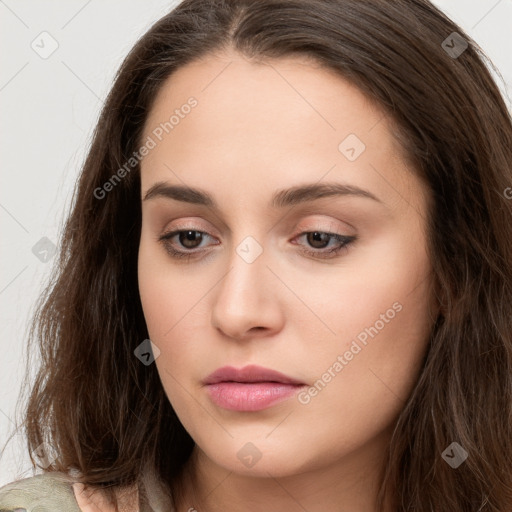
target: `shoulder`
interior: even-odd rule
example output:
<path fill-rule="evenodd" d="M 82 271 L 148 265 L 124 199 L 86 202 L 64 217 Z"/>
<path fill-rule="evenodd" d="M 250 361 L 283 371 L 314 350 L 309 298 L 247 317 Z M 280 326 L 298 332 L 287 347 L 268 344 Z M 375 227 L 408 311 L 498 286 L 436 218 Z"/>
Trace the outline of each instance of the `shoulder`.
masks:
<path fill-rule="evenodd" d="M 87 488 L 83 484 L 77 483 L 66 473 L 56 472 L 51 472 L 11 482 L 0 488 L 0 512 L 114 512 L 115 510 L 100 490 Z M 138 493 L 136 488 L 120 490 L 117 494 L 122 510 L 133 511 L 138 510 Z"/>
<path fill-rule="evenodd" d="M 19 509 L 28 511 L 77 512 L 82 512 L 78 505 L 70 477 L 67 474 L 58 472 L 51 472 L 11 482 L 0 488 L 0 511 L 8 511 Z"/>

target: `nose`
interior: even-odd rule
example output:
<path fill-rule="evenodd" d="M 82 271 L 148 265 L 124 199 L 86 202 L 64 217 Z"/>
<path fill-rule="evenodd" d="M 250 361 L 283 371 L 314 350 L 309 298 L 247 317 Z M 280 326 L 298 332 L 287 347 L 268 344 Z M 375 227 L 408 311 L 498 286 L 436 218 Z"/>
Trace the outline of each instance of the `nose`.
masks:
<path fill-rule="evenodd" d="M 211 319 L 212 325 L 224 335 L 237 340 L 243 340 L 255 337 L 268 336 L 277 332 L 282 328 L 284 317 L 281 299 L 282 287 L 272 271 L 267 266 L 268 261 L 264 252 L 251 262 L 247 261 L 235 251 L 229 261 L 229 268 L 225 276 L 216 288 Z"/>

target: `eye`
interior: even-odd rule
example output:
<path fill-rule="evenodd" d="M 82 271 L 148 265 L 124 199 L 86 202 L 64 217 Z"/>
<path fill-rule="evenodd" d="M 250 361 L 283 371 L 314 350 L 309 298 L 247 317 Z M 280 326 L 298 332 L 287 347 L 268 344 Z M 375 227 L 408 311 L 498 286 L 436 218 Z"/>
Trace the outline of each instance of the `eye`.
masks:
<path fill-rule="evenodd" d="M 301 252 L 309 256 L 313 257 L 326 259 L 335 257 L 340 253 L 347 250 L 349 245 L 358 238 L 355 236 L 347 236 L 336 233 L 326 232 L 318 230 L 300 233 L 295 239 L 306 238 L 306 243 L 315 250 L 307 249 L 303 248 Z M 200 245 L 206 240 L 212 237 L 206 233 L 195 229 L 183 229 L 181 230 L 174 230 L 159 237 L 158 241 L 164 245 L 164 247 L 171 257 L 177 259 L 190 259 L 204 251 L 196 250 L 205 246 Z"/>
<path fill-rule="evenodd" d="M 174 230 L 159 237 L 158 241 L 162 243 L 167 252 L 174 258 L 189 258 L 202 251 L 190 251 L 190 249 L 196 249 L 200 247 L 202 242 L 207 238 L 212 238 L 207 233 L 193 229 L 188 229 L 184 230 Z M 186 249 L 185 251 L 175 247 L 171 240 L 176 237 L 178 245 Z"/>
<path fill-rule="evenodd" d="M 343 251 L 348 250 L 348 246 L 358 238 L 355 236 L 348 236 L 335 233 L 320 231 L 309 231 L 301 234 L 296 238 L 300 239 L 305 237 L 308 245 L 318 250 L 303 249 L 303 252 L 310 256 L 324 258 L 334 257 Z"/>

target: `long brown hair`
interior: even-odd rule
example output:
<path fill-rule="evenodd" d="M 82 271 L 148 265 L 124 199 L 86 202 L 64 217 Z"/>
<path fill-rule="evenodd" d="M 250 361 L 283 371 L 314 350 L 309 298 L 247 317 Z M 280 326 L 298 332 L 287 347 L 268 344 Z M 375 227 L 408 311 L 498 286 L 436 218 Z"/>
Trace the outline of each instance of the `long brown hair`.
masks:
<path fill-rule="evenodd" d="M 22 417 L 30 453 L 42 444 L 53 449 L 57 457 L 44 471 L 80 471 L 82 483 L 109 489 L 115 502 L 114 489 L 139 483 L 142 503 L 150 499 L 148 474 L 157 479 L 164 490 L 174 493 L 174 485 L 195 444 L 176 416 L 164 392 L 155 365 L 145 366 L 134 355 L 135 348 L 148 337 L 137 286 L 137 255 L 141 224 L 140 180 L 138 163 L 102 199 L 97 192 L 141 145 L 141 131 L 161 84 L 177 69 L 199 58 L 231 47 L 251 60 L 295 56 L 309 57 L 352 83 L 389 114 L 406 157 L 434 198 L 426 221 L 434 281 L 441 310 L 433 328 L 421 374 L 394 428 L 379 495 L 380 505 L 391 493 L 396 512 L 512 511 L 512 176 L 512 119 L 487 66 L 492 65 L 470 37 L 427 0 L 186 0 L 159 21 L 138 42 L 123 63 L 105 103 L 80 177 L 62 238 L 60 256 L 51 283 L 41 300 L 31 330 L 31 339 L 38 339 L 41 364 Z M 469 455 L 458 468 L 449 465 L 442 453 L 455 442 Z"/>

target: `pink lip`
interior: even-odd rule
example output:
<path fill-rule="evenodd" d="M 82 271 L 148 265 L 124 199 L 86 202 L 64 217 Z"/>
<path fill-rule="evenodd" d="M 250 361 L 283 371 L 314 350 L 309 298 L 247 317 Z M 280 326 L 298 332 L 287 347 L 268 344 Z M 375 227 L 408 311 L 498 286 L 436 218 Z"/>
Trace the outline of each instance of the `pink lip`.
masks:
<path fill-rule="evenodd" d="M 212 400 L 219 406 L 229 410 L 246 411 L 254 411 L 261 410 L 290 397 L 306 384 L 273 370 L 254 365 L 250 365 L 240 369 L 228 366 L 220 368 L 211 374 L 203 381 Z"/>

